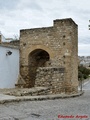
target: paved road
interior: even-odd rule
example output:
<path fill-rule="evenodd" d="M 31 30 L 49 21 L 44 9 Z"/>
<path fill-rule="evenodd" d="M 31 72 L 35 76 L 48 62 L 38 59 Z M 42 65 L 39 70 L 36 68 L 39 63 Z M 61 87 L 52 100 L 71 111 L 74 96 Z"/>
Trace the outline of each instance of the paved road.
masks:
<path fill-rule="evenodd" d="M 83 86 L 83 90 L 90 90 L 90 80 L 86 82 L 85 82 Z"/>
<path fill-rule="evenodd" d="M 64 99 L 53 100 L 39 101 L 32 101 L 12 103 L 7 103 L 3 105 L 1 103 L 0 108 L 0 120 L 90 120 L 90 91 L 88 90 L 87 90 L 84 95 L 83 95 L 79 97 Z M 70 117 L 71 115 L 75 118 L 58 118 L 58 115 L 63 115 L 65 117 L 66 115 Z M 82 119 L 78 118 L 76 118 L 76 116 L 79 117 L 83 117 Z M 85 114 L 86 118 L 84 116 Z"/>
<path fill-rule="evenodd" d="M 33 101 L 21 102 L 17 102 L 2 104 L 0 104 L 0 120 L 86 120 L 90 120 L 90 80 L 83 85 L 83 90 L 85 90 L 85 94 L 79 97 L 63 99 L 54 100 L 38 101 Z M 61 117 L 65 117 L 66 115 L 70 118 L 63 118 Z M 60 115 L 60 118 L 58 118 L 58 115 Z M 73 117 L 71 118 L 69 117 Z M 82 116 L 82 119 L 81 118 Z"/>

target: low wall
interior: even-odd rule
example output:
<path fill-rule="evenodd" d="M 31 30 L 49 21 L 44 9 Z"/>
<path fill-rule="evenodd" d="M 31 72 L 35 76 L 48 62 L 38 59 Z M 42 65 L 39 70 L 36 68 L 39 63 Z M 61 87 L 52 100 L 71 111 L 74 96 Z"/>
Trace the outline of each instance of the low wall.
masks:
<path fill-rule="evenodd" d="M 65 92 L 65 85 L 64 87 L 65 81 L 65 76 L 64 78 L 65 74 L 65 69 L 64 68 L 56 67 L 40 67 L 37 69 L 37 73 L 35 83 L 35 87 L 37 87 L 41 86 L 50 88 L 50 93 L 52 93 L 56 94 Z"/>

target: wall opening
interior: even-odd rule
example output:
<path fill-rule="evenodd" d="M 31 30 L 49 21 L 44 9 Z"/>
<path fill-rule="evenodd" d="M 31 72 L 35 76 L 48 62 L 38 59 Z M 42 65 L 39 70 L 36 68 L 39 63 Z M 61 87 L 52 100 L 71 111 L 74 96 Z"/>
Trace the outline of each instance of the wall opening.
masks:
<path fill-rule="evenodd" d="M 46 65 L 47 61 L 51 60 L 50 59 L 50 57 L 48 53 L 49 52 L 44 51 L 46 50 L 40 49 L 36 49 L 30 53 L 28 58 L 29 66 L 29 75 L 32 87 L 34 87 L 35 83 L 36 76 L 36 72 L 39 66 L 40 67 L 47 67 L 47 63 Z"/>

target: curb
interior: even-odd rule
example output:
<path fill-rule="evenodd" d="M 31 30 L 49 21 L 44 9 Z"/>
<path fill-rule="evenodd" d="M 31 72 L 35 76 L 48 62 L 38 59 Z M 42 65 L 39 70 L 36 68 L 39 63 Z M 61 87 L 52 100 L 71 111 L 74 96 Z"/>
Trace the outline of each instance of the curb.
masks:
<path fill-rule="evenodd" d="M 49 100 L 62 99 L 67 98 L 71 98 L 80 96 L 84 94 L 84 91 L 81 91 L 76 94 L 68 95 L 63 95 L 59 94 L 55 95 L 44 95 L 40 96 L 42 95 L 38 96 L 26 96 L 18 97 L 10 98 L 3 100 L 5 99 L 1 100 L 0 99 L 0 104 L 8 103 L 11 102 L 15 102 L 28 101 L 36 101 Z"/>

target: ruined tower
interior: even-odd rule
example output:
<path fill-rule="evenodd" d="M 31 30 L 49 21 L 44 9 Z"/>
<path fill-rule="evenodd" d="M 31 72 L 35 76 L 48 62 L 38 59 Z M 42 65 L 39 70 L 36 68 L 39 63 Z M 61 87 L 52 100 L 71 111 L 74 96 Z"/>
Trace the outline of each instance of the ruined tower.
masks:
<path fill-rule="evenodd" d="M 37 28 L 31 29 L 26 29 L 20 30 L 20 73 L 17 84 L 15 85 L 18 87 L 29 87 L 27 88 L 38 86 L 44 86 L 50 88 L 51 93 L 61 93 L 63 92 L 68 93 L 77 92 L 78 90 L 78 27 L 76 23 L 70 18 L 66 19 L 60 19 L 54 20 L 53 25 L 52 27 Z"/>

